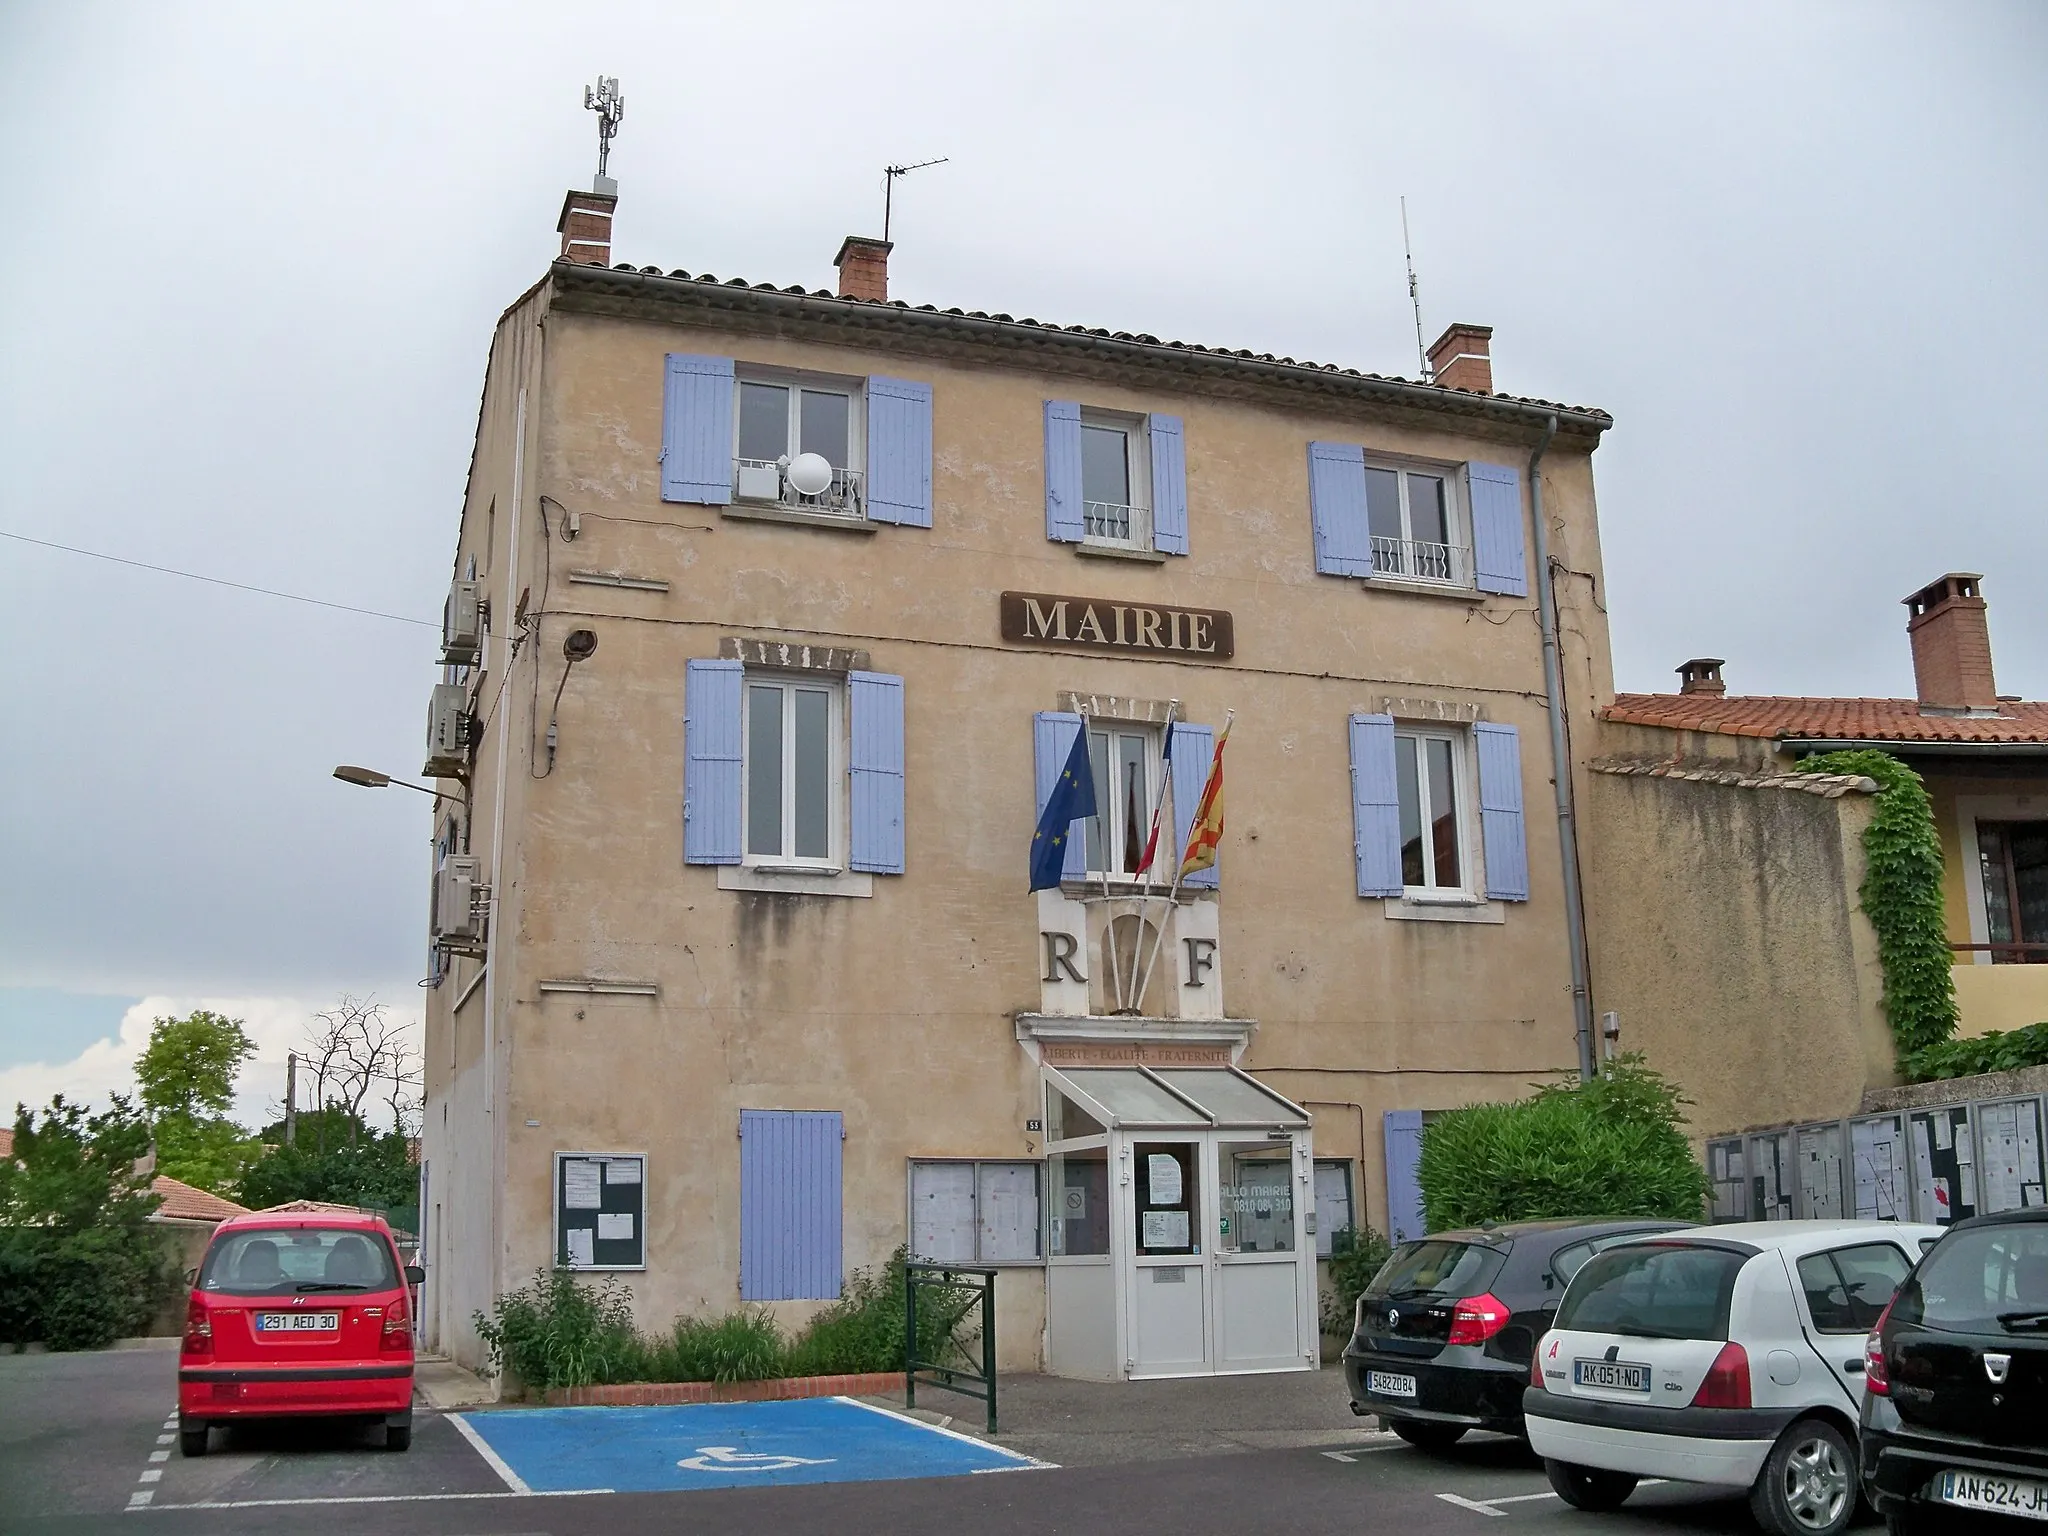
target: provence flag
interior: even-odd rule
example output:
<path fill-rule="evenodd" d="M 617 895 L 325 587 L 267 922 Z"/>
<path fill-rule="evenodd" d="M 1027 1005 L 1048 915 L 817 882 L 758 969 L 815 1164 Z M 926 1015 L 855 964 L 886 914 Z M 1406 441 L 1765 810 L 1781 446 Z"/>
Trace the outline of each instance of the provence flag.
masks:
<path fill-rule="evenodd" d="M 1096 813 L 1096 799 L 1088 752 L 1088 731 L 1084 728 L 1077 731 L 1071 753 L 1051 793 L 1034 834 L 1030 859 L 1030 891 L 1060 886 L 1071 824 L 1077 819 L 1091 817 Z"/>
<path fill-rule="evenodd" d="M 1230 722 L 1227 718 L 1224 729 L 1215 742 L 1210 772 L 1196 809 L 1180 871 L 1180 877 L 1214 866 L 1223 827 L 1223 754 L 1230 730 Z"/>

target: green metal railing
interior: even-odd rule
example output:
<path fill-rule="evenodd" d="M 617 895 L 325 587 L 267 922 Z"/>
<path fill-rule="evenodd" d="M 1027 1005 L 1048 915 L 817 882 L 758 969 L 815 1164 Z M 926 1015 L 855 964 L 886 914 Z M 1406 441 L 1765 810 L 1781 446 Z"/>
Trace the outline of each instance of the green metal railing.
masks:
<path fill-rule="evenodd" d="M 995 1293 L 996 1269 L 914 1262 L 905 1265 L 906 1347 L 906 1407 L 914 1409 L 920 1376 L 927 1385 L 985 1401 L 987 1433 L 993 1435 L 997 1429 Z M 972 1357 L 957 1336 L 958 1326 L 978 1305 L 980 1358 L 978 1374 L 972 1367 Z M 935 1333 L 937 1360 L 921 1359 L 920 1291 L 938 1293 L 926 1299 L 924 1331 Z M 960 1363 L 949 1363 L 944 1357 L 950 1352 Z M 941 1325 L 934 1331 L 930 1325 L 935 1316 Z"/>

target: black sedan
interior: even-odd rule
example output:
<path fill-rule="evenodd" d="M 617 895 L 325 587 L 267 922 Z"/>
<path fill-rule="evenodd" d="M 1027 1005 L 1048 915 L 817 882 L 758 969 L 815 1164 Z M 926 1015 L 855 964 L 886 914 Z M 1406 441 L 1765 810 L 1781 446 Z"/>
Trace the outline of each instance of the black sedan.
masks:
<path fill-rule="evenodd" d="M 1958 1221 L 1915 1266 L 1868 1340 L 1860 1430 L 1860 1462 L 1865 1492 L 1895 1535 L 1919 1529 L 1943 1509 L 1960 1508 L 2048 1521 L 2048 1208 L 2036 1207 Z"/>
<path fill-rule="evenodd" d="M 1523 1433 L 1522 1392 L 1528 1379 L 1535 1342 L 1550 1326 L 1565 1287 L 1578 1268 L 1597 1251 L 1632 1237 L 1684 1227 L 1687 1223 L 1638 1219 L 1533 1221 L 1444 1232 L 1400 1244 L 1357 1301 L 1353 1337 L 1342 1355 L 1354 1414 L 1377 1414 L 1397 1435 L 1422 1449 L 1446 1448 L 1474 1428 L 1519 1435 Z"/>

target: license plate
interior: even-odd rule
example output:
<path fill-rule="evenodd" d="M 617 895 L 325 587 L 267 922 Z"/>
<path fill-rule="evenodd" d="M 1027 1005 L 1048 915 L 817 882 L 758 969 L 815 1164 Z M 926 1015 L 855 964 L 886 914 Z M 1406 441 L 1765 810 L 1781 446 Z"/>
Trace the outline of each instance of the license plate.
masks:
<path fill-rule="evenodd" d="M 1406 1374 L 1375 1371 L 1367 1372 L 1367 1391 L 1373 1394 L 1414 1400 L 1417 1394 L 1416 1377 Z"/>
<path fill-rule="evenodd" d="M 1650 1391 L 1650 1367 L 1645 1364 L 1579 1359 L 1574 1362 L 1574 1385 L 1646 1393 Z"/>
<path fill-rule="evenodd" d="M 337 1332 L 339 1325 L 339 1312 L 324 1312 L 276 1313 L 259 1313 L 256 1318 L 256 1328 L 259 1333 L 278 1332 Z"/>
<path fill-rule="evenodd" d="M 1935 1481 L 1933 1495 L 1939 1502 L 2003 1514 L 2048 1521 L 2048 1483 L 1961 1471 L 1944 1471 Z"/>

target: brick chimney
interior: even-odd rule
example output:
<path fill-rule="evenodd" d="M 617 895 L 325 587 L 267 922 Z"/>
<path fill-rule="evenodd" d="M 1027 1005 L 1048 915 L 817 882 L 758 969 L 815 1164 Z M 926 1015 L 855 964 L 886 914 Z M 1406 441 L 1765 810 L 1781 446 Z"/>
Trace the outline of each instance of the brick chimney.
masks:
<path fill-rule="evenodd" d="M 848 235 L 834 260 L 838 273 L 838 293 L 839 297 L 884 302 L 888 300 L 888 257 L 893 248 L 893 242 Z"/>
<path fill-rule="evenodd" d="M 1680 695 L 1700 695 L 1723 696 L 1727 690 L 1720 671 L 1725 663 L 1721 658 L 1695 658 L 1684 663 L 1676 669 L 1681 679 Z"/>
<path fill-rule="evenodd" d="M 1490 354 L 1491 327 L 1458 323 L 1451 325 L 1429 349 L 1428 356 L 1434 382 L 1448 388 L 1486 394 L 1494 393 Z"/>
<path fill-rule="evenodd" d="M 617 203 L 617 182 L 608 176 L 597 176 L 592 192 L 572 191 L 566 195 L 557 228 L 562 237 L 561 258 L 580 263 L 610 265 L 613 214 Z"/>
<path fill-rule="evenodd" d="M 1910 612 L 1908 630 L 1912 648 L 1918 700 L 1923 713 L 1996 712 L 1998 705 L 1988 633 L 1987 606 L 1979 591 L 1980 574 L 1951 572 L 1903 600 Z"/>

